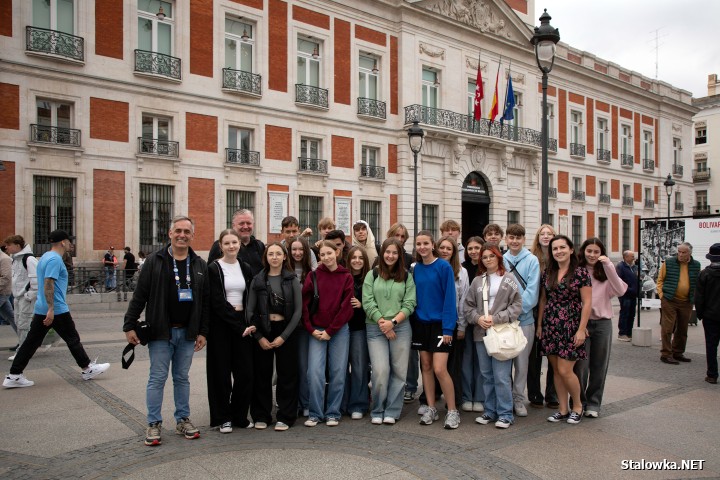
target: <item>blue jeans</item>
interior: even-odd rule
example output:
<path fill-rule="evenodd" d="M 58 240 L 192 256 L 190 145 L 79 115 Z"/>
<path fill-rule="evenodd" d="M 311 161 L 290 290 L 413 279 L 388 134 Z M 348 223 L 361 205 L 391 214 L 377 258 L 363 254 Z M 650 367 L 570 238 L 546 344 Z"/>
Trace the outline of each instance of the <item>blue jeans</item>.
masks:
<path fill-rule="evenodd" d="M 146 400 L 148 412 L 147 419 L 148 423 L 161 422 L 162 418 L 161 410 L 162 408 L 164 388 L 172 362 L 173 391 L 175 406 L 174 416 L 177 421 L 190 416 L 189 402 L 190 392 L 189 371 L 192 363 L 195 341 L 186 339 L 186 328 L 172 328 L 170 340 L 155 340 L 148 343 L 150 362 L 150 370 L 146 393 Z"/>
<path fill-rule="evenodd" d="M 15 315 L 13 307 L 13 302 L 10 295 L 0 295 L 0 319 L 12 327 L 16 334 L 18 333 L 17 327 L 15 321 Z"/>
<path fill-rule="evenodd" d="M 468 325 L 466 329 L 465 344 L 462 361 L 462 402 L 484 402 L 483 382 L 476 350 L 474 344 L 473 325 Z"/>
<path fill-rule="evenodd" d="M 513 414 L 513 401 L 511 375 L 512 367 L 512 360 L 501 361 L 489 356 L 483 342 L 475 342 L 480 365 L 480 369 L 483 377 L 483 385 L 485 396 L 484 410 L 487 415 L 495 419 L 505 419 L 513 423 L 514 419 Z"/>
<path fill-rule="evenodd" d="M 309 408 L 310 417 L 321 419 L 340 419 L 340 410 L 345 384 L 345 380 L 349 351 L 349 327 L 345 325 L 334 334 L 329 341 L 319 340 L 309 336 L 308 353 Z M 327 385 L 327 404 L 325 403 L 326 367 L 328 372 Z"/>
<path fill-rule="evenodd" d="M 365 330 L 349 331 L 349 356 L 348 363 L 350 368 L 347 372 L 344 395 L 342 404 L 343 406 L 342 411 L 348 413 L 359 412 L 364 413 L 368 411 L 369 405 L 369 390 L 368 385 L 370 372 L 369 365 L 368 342 Z"/>
<path fill-rule="evenodd" d="M 582 404 L 584 409 L 589 410 L 600 411 L 611 351 L 612 337 L 612 321 L 608 319 L 589 320 L 587 326 L 588 334 L 585 344 L 587 359 L 575 361 L 574 371 L 579 380 Z"/>
<path fill-rule="evenodd" d="M 116 288 L 117 283 L 116 276 L 116 271 L 114 267 L 105 267 L 105 271 L 106 275 L 105 284 L 106 289 L 112 289 Z"/>
<path fill-rule="evenodd" d="M 632 336 L 632 330 L 635 319 L 637 299 L 633 297 L 631 298 L 619 297 L 620 305 L 620 309 L 618 323 L 619 335 L 624 335 L 630 337 Z"/>
<path fill-rule="evenodd" d="M 295 335 L 297 335 L 298 369 L 298 410 L 309 409 L 309 396 L 308 371 L 308 348 L 310 335 L 303 325 L 302 327 L 296 329 Z"/>
<path fill-rule="evenodd" d="M 409 321 L 405 320 L 399 323 L 394 329 L 396 336 L 395 340 L 388 340 L 376 324 L 367 324 L 367 341 L 372 369 L 372 405 L 371 416 L 379 418 L 387 417 L 399 419 L 403 405 L 403 396 L 411 347 L 412 332 Z"/>

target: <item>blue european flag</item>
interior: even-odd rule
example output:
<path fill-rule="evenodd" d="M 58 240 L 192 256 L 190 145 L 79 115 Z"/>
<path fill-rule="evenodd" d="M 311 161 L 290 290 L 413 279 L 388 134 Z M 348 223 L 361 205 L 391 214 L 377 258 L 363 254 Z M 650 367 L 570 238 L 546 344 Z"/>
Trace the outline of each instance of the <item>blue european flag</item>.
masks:
<path fill-rule="evenodd" d="M 513 120 L 514 116 L 513 112 L 515 105 L 515 101 L 514 90 L 513 90 L 511 74 L 508 72 L 508 83 L 506 91 L 506 96 L 503 114 L 500 120 L 501 126 L 505 120 Z"/>

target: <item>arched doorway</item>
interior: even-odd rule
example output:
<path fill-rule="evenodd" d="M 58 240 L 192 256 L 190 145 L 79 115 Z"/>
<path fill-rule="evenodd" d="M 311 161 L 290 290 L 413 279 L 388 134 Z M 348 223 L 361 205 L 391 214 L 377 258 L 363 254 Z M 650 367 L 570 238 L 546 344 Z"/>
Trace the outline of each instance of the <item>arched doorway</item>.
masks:
<path fill-rule="evenodd" d="M 469 237 L 476 236 L 482 236 L 483 229 L 489 222 L 489 212 L 490 198 L 487 184 L 482 176 L 476 172 L 471 172 L 465 179 L 462 186 L 462 241 L 465 246 Z"/>

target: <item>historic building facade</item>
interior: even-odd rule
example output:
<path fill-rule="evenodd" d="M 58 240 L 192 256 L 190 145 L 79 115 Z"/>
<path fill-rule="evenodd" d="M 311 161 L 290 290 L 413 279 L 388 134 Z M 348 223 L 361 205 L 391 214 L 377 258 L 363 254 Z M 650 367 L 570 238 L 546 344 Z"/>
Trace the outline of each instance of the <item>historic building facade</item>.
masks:
<path fill-rule="evenodd" d="M 706 97 L 693 99 L 693 105 L 701 110 L 693 117 L 694 138 L 692 172 L 692 178 L 695 188 L 695 199 L 693 205 L 693 214 L 698 215 L 720 214 L 720 182 L 717 177 L 720 167 L 720 143 L 718 139 L 720 135 L 720 82 L 716 74 L 709 74 L 708 79 L 708 93 Z M 715 177 L 711 176 L 714 169 Z"/>
<path fill-rule="evenodd" d="M 243 206 L 255 212 L 257 237 L 275 238 L 283 215 L 296 214 L 304 226 L 315 227 L 319 218 L 332 215 L 345 230 L 357 219 L 367 219 L 380 239 L 396 220 L 413 228 L 413 176 L 418 175 L 421 227 L 436 230 L 444 218 L 462 220 L 464 237 L 480 232 L 485 224 L 522 222 L 532 234 L 540 223 L 541 81 L 531 44 L 534 2 L 522 0 L 339 0 L 136 0 L 16 2 L 0 0 L 0 109 L 0 156 L 5 170 L 0 172 L 0 187 L 6 194 L 6 207 L 0 210 L 0 234 L 21 233 L 43 252 L 48 231 L 64 227 L 75 235 L 79 260 L 94 260 L 110 245 L 150 250 L 165 242 L 168 218 L 186 212 L 197 220 L 196 250 L 207 250 L 234 210 Z M 657 198 L 666 174 L 673 173 L 680 197 L 678 214 L 691 214 L 692 178 L 682 168 L 690 169 L 693 134 L 691 94 L 560 43 L 550 81 L 550 210 L 555 227 L 578 240 L 593 235 L 603 238 L 614 256 L 637 243 L 637 219 L 663 214 Z M 503 124 L 487 121 L 497 75 L 501 109 L 509 75 L 515 91 L 514 119 Z M 408 145 L 406 127 L 417 119 L 426 134 L 416 173 Z M 484 81 L 483 120 L 475 122 L 470 114 L 478 64 Z"/>

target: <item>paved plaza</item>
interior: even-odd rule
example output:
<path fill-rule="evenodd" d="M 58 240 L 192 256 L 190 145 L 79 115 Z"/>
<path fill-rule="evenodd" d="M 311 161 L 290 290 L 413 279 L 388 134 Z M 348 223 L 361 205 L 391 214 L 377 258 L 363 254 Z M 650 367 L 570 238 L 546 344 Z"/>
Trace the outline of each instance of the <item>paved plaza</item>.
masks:
<path fill-rule="evenodd" d="M 669 366 L 659 361 L 659 313 L 642 311 L 642 325 L 653 328 L 653 347 L 645 348 L 614 340 L 603 409 L 599 419 L 584 419 L 580 425 L 550 424 L 545 419 L 552 410 L 528 408 L 529 417 L 519 418 L 508 431 L 474 423 L 475 414 L 461 412 L 461 427 L 454 431 L 443 430 L 441 421 L 428 427 L 418 425 L 417 402 L 405 406 L 401 420 L 395 426 L 372 426 L 368 418 L 355 422 L 345 416 L 338 427 L 304 427 L 301 422 L 286 432 L 239 430 L 227 435 L 209 429 L 204 351 L 196 355 L 191 372 L 191 419 L 201 428 L 202 438 L 190 441 L 174 434 L 171 382 L 165 390 L 163 446 L 152 448 L 142 445 L 145 428 L 145 388 L 148 371 L 147 348 L 137 347 L 135 362 L 129 370 L 122 370 L 119 359 L 125 340 L 121 329 L 124 304 L 73 305 L 73 315 L 89 356 L 113 363 L 109 372 L 86 383 L 64 344 L 36 354 L 25 373 L 35 383 L 34 387 L 0 391 L 0 475 L 3 479 L 100 478 L 147 479 L 366 479 L 373 478 L 404 479 L 482 478 L 499 479 L 642 478 L 720 478 L 720 386 L 704 383 L 705 361 L 702 326 L 690 327 L 687 355 L 693 363 Z M 664 462 L 666 467 L 687 460 L 703 460 L 702 470 L 647 470 L 624 470 L 623 461 Z M 6 374 L 11 364 L 6 359 L 16 338 L 8 325 L 0 327 L 0 351 Z"/>

